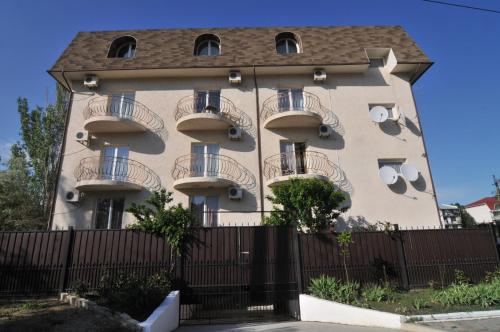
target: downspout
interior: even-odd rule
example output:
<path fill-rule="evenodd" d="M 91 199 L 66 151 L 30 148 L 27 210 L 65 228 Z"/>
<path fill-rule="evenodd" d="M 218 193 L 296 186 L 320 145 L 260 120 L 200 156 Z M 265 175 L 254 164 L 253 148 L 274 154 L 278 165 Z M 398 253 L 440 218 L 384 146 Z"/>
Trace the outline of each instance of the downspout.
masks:
<path fill-rule="evenodd" d="M 48 224 L 47 231 L 52 229 L 55 207 L 57 196 L 59 181 L 61 174 L 62 168 L 62 164 L 65 151 L 69 120 L 69 113 L 72 108 L 73 96 L 73 92 L 66 78 L 63 70 L 62 69 L 61 74 L 66 84 L 66 86 L 61 85 L 70 93 L 70 96 L 66 107 L 65 122 L 63 137 L 61 144 L 60 155 L 59 160 L 57 166 L 57 175 L 54 186 L 53 190 L 50 214 Z"/>
<path fill-rule="evenodd" d="M 260 128 L 260 106 L 258 85 L 257 83 L 256 68 L 253 64 L 253 73 L 255 93 L 256 107 L 256 116 L 257 138 L 258 161 L 259 165 L 259 177 L 260 205 L 261 221 L 265 220 L 264 219 L 264 195 L 263 180 L 262 157 L 261 135 Z"/>
<path fill-rule="evenodd" d="M 429 157 L 427 150 L 427 146 L 426 144 L 425 137 L 420 117 L 418 108 L 413 91 L 413 87 L 411 81 L 410 82 L 410 89 L 414 105 L 416 112 L 418 124 L 419 125 L 423 143 L 425 156 L 426 161 L 429 172 L 431 183 L 433 194 L 437 215 L 440 225 L 441 228 L 443 228 L 443 225 L 441 221 L 439 208 L 435 186 L 431 168 L 430 166 Z"/>

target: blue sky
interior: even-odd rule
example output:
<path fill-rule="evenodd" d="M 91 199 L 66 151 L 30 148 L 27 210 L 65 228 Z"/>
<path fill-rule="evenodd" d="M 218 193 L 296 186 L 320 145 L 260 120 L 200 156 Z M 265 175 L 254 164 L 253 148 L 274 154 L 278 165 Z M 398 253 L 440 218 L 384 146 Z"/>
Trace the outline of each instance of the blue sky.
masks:
<path fill-rule="evenodd" d="M 491 194 L 493 189 L 491 174 L 500 175 L 500 150 L 498 146 L 500 127 L 500 89 L 499 78 L 500 42 L 500 14 L 489 13 L 428 3 L 418 0 L 362 0 L 294 1 L 290 0 L 258 1 L 136 1 L 113 1 L 101 0 L 71 1 L 1 0 L 0 5 L 0 30 L 2 34 L 2 45 L 0 49 L 0 67 L 2 74 L 0 93 L 0 156 L 6 157 L 9 145 L 18 140 L 19 124 L 15 103 L 18 96 L 26 96 L 32 105 L 45 105 L 48 96 L 49 103 L 54 100 L 54 81 L 46 72 L 78 31 L 157 28 L 304 25 L 402 25 L 436 64 L 413 86 L 421 116 L 438 197 L 441 202 L 469 202 Z M 449 0 L 463 4 L 500 10 L 500 0 Z"/>

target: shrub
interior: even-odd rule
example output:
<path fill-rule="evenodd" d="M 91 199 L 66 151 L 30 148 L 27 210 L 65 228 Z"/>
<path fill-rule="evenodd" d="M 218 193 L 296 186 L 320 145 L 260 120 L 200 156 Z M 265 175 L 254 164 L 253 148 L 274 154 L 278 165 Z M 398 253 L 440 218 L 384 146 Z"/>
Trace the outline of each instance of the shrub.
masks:
<path fill-rule="evenodd" d="M 412 303 L 414 309 L 419 310 L 428 307 L 428 302 L 424 299 L 420 298 L 416 298 L 415 300 L 414 298 L 413 305 Z"/>
<path fill-rule="evenodd" d="M 83 281 L 78 279 L 72 285 L 70 289 L 70 291 L 80 297 L 82 297 L 86 296 L 89 291 L 89 288 L 87 284 Z"/>
<path fill-rule="evenodd" d="M 122 272 L 115 279 L 111 278 L 109 274 L 105 274 L 101 279 L 97 291 L 99 301 L 109 305 L 128 310 L 134 310 L 155 307 L 160 303 L 170 290 L 170 280 L 168 272 L 164 271 L 148 277 L 140 277 L 134 274 Z"/>
<path fill-rule="evenodd" d="M 472 285 L 465 283 L 454 283 L 448 287 L 436 293 L 434 297 L 434 301 L 448 307 L 454 305 L 479 305 L 485 308 L 500 304 L 500 278 L 495 278 L 490 282 L 483 282 L 476 285 Z"/>
<path fill-rule="evenodd" d="M 382 286 L 375 284 L 369 284 L 364 287 L 362 292 L 362 296 L 366 301 L 377 302 L 385 302 L 394 299 L 394 290 L 387 284 Z"/>
<path fill-rule="evenodd" d="M 356 301 L 359 295 L 360 287 L 359 283 L 353 282 L 342 282 L 333 277 L 322 275 L 320 277 L 311 280 L 311 285 L 309 289 L 312 295 L 320 298 L 334 301 L 344 303 L 350 304 Z"/>

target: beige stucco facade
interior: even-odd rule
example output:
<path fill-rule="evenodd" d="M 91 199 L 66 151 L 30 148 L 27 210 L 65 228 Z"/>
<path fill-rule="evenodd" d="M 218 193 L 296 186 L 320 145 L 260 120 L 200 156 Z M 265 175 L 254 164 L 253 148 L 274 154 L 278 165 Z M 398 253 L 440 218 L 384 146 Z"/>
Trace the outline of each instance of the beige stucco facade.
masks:
<path fill-rule="evenodd" d="M 58 229 L 73 226 L 77 228 L 94 228 L 96 201 L 98 197 L 125 197 L 125 208 L 132 202 L 142 202 L 150 192 L 145 188 L 106 188 L 106 184 L 96 190 L 81 190 L 81 198 L 78 203 L 66 202 L 66 193 L 78 186 L 74 171 L 84 157 L 100 156 L 103 147 L 111 145 L 129 147 L 128 158 L 144 164 L 160 178 L 161 186 L 173 192 L 174 201 L 189 206 L 189 195 L 219 196 L 219 225 L 260 224 L 261 214 L 254 211 L 269 211 L 272 207 L 264 197 L 271 194 L 264 163 L 267 158 L 280 153 L 280 140 L 306 143 L 306 150 L 323 153 L 342 175 L 342 184 L 336 183 L 336 177 L 331 178 L 349 197 L 350 208 L 340 218 L 339 225 L 363 225 L 379 221 L 397 223 L 402 227 L 415 226 L 439 226 L 439 217 L 420 124 L 408 76 L 391 73 L 390 58 L 386 67 L 343 72 L 327 71 L 327 80 L 323 83 L 313 82 L 312 72 L 257 70 L 255 80 L 252 72 L 242 68 L 242 84 L 230 85 L 226 70 L 197 76 L 193 71 L 165 73 L 156 77 L 134 76 L 133 70 L 126 77 L 101 79 L 98 89 L 92 91 L 84 87 L 80 80 L 71 81 L 74 91 L 70 111 L 65 148 L 55 205 L 52 227 Z M 77 142 L 75 134 L 83 130 L 85 109 L 93 98 L 126 91 L 135 91 L 135 100 L 164 120 L 162 129 L 113 133 L 94 133 L 88 146 Z M 244 192 L 242 201 L 229 200 L 227 183 L 200 184 L 206 188 L 174 189 L 175 180 L 172 173 L 177 158 L 191 153 L 191 145 L 196 142 L 220 144 L 219 154 L 230 158 L 249 174 L 241 186 Z M 227 129 L 204 130 L 203 122 L 193 122 L 194 130 L 179 130 L 175 115 L 178 102 L 198 90 L 220 90 L 222 96 L 233 103 L 244 122 L 242 140 L 229 140 Z M 326 112 L 322 122 L 331 126 L 332 134 L 327 138 L 318 137 L 318 126 L 302 125 L 285 128 L 265 128 L 263 119 L 257 117 L 266 99 L 274 97 L 281 88 L 300 88 L 318 98 Z M 419 180 L 412 182 L 401 177 L 395 185 L 387 186 L 379 178 L 379 160 L 396 159 L 414 165 L 420 173 Z M 369 106 L 374 104 L 395 105 L 404 113 L 404 119 L 377 124 L 369 117 Z M 122 226 L 133 222 L 133 217 L 125 212 Z"/>

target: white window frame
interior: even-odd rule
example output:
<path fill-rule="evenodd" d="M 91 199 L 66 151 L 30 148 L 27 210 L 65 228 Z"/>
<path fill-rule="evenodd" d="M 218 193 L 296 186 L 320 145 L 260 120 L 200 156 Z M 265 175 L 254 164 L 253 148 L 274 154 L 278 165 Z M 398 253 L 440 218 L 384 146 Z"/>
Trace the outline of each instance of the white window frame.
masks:
<path fill-rule="evenodd" d="M 117 165 L 119 158 L 123 159 L 127 159 L 127 164 L 128 162 L 128 158 L 130 151 L 129 147 L 127 146 L 120 146 L 116 145 L 118 146 L 104 146 L 101 152 L 102 163 L 106 163 L 106 158 L 109 157 L 113 158 L 112 164 L 111 167 L 111 180 L 124 180 L 124 176 L 118 176 L 114 173 L 116 173 Z M 123 150 L 121 151 L 126 151 L 126 156 L 124 157 L 120 157 L 119 154 L 121 148 Z M 110 149 L 114 149 L 113 154 L 112 156 L 106 154 L 106 151 Z M 103 168 L 106 165 L 102 165 Z"/>
<path fill-rule="evenodd" d="M 135 55 L 135 49 L 136 45 L 135 43 L 130 41 L 118 47 L 116 51 L 116 57 L 119 58 L 133 58 Z M 121 50 L 126 47 L 127 47 L 127 51 L 123 57 L 120 57 L 118 56 Z"/>
<path fill-rule="evenodd" d="M 115 199 L 123 199 L 123 204 L 124 204 L 121 217 L 120 224 L 120 229 L 122 229 L 123 223 L 123 212 L 125 212 L 125 198 L 121 197 L 97 197 L 95 201 L 94 214 L 93 220 L 94 228 L 97 229 L 97 220 L 99 200 L 104 200 L 109 198 L 110 202 L 107 219 L 107 225 L 106 229 L 111 229 L 114 209 L 114 203 Z"/>
<path fill-rule="evenodd" d="M 217 157 L 220 153 L 220 144 L 216 143 L 202 143 L 198 142 L 196 143 L 192 143 L 191 148 L 191 154 L 199 154 L 193 150 L 196 147 L 203 147 L 203 177 L 213 176 L 217 176 L 219 173 L 218 164 L 219 160 L 217 159 L 214 160 L 210 155 L 216 155 Z M 209 168 L 210 165 L 214 165 L 212 164 L 216 162 L 217 174 L 214 174 Z M 199 162 L 195 158 L 194 163 Z M 215 152 L 211 152 L 211 149 L 215 150 Z"/>
<path fill-rule="evenodd" d="M 216 56 L 220 55 L 221 52 L 220 47 L 220 43 L 216 41 L 211 39 L 207 39 L 200 42 L 197 47 L 196 54 L 198 56 Z M 206 42 L 208 45 L 208 53 L 209 54 L 205 55 L 200 54 L 200 49 Z M 212 50 L 213 44 L 215 44 L 217 49 L 218 49 L 218 53 L 216 54 L 212 54 Z"/>
<path fill-rule="evenodd" d="M 292 175 L 298 175 L 297 155 L 296 148 L 296 144 L 304 144 L 304 154 L 308 153 L 307 152 L 308 147 L 306 142 L 302 141 L 297 141 L 281 140 L 279 141 L 280 147 L 280 155 L 285 155 L 288 160 L 287 161 L 288 166 L 293 166 L 292 169 L 288 169 L 289 171 L 293 171 Z M 291 152 L 293 156 L 288 156 L 286 152 L 282 152 L 282 146 L 286 145 L 287 144 L 291 145 L 292 148 Z M 282 174 L 285 171 L 282 167 L 282 165 L 280 160 L 280 166 Z M 306 164 L 307 163 L 305 159 L 301 161 L 304 165 L 304 169 Z M 292 158 L 291 163 L 293 165 L 290 165 L 290 158 Z"/>
<path fill-rule="evenodd" d="M 401 170 L 401 166 L 406 163 L 406 159 L 400 158 L 397 158 L 393 159 L 379 159 L 378 161 L 379 169 L 380 169 L 385 166 L 391 167 L 392 168 L 396 171 L 398 175 L 402 175 Z"/>
<path fill-rule="evenodd" d="M 283 109 L 278 105 L 281 112 L 286 111 L 302 111 L 306 108 L 304 107 L 305 101 L 305 96 L 304 89 L 302 88 L 278 88 L 277 90 L 278 98 L 280 98 L 280 95 L 284 95 L 285 90 L 288 97 L 288 109 Z M 294 103 L 293 92 L 291 92 L 295 90 L 301 90 L 302 100 L 302 107 L 301 109 L 297 109 L 294 107 Z"/>
<path fill-rule="evenodd" d="M 118 117 L 123 118 L 131 118 L 133 114 L 134 110 L 135 102 L 135 91 L 125 91 L 121 92 L 115 92 L 111 93 L 110 98 L 110 106 L 111 108 L 115 107 L 113 103 L 115 99 L 119 99 L 118 112 Z M 125 110 L 127 105 L 129 109 Z"/>
<path fill-rule="evenodd" d="M 203 200 L 203 210 L 202 225 L 203 227 L 207 227 L 218 226 L 219 222 L 219 196 L 194 195 L 190 195 L 189 198 L 189 205 L 191 209 L 192 200 L 196 197 L 202 198 Z M 210 216 L 215 218 L 215 223 L 212 219 L 212 223 L 211 225 L 209 224 L 210 220 L 208 219 L 210 210 L 209 207 L 209 200 L 217 202 L 216 203 L 216 207 L 214 210 L 213 214 Z"/>
<path fill-rule="evenodd" d="M 291 38 L 282 38 L 278 40 L 276 44 L 278 44 L 284 41 L 285 43 L 285 53 L 279 53 L 282 54 L 296 54 L 301 53 L 301 51 L 299 45 L 297 41 Z M 291 53 L 289 49 L 289 44 L 290 42 L 294 44 L 296 48 L 297 52 Z"/>

